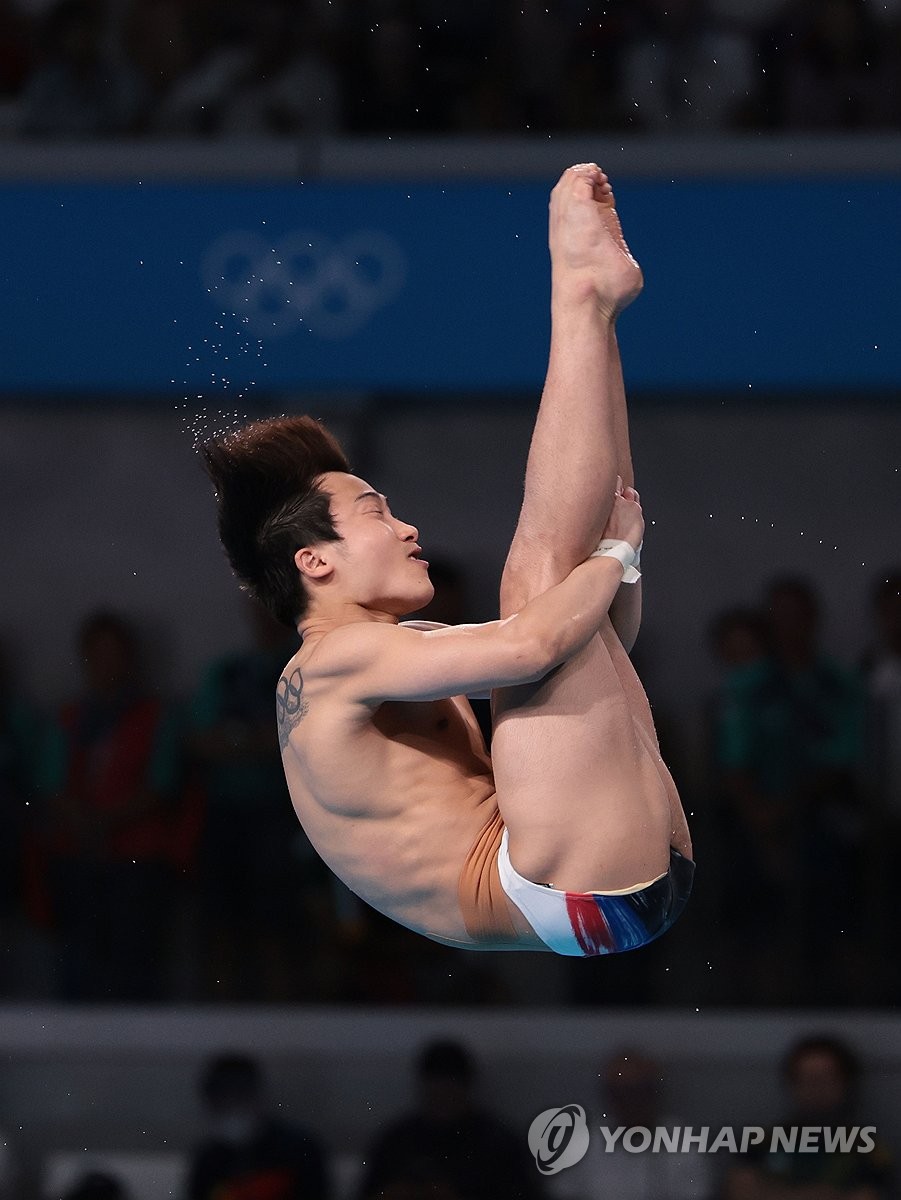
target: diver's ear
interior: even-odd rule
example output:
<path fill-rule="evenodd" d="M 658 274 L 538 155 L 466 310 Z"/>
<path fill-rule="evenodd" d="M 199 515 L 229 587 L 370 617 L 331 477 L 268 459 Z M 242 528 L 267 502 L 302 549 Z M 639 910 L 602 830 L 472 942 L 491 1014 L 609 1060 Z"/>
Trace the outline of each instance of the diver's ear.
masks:
<path fill-rule="evenodd" d="M 294 561 L 300 574 L 306 578 L 321 580 L 327 578 L 333 571 L 333 565 L 329 559 L 325 557 L 322 548 L 310 547 L 304 547 L 295 552 Z"/>

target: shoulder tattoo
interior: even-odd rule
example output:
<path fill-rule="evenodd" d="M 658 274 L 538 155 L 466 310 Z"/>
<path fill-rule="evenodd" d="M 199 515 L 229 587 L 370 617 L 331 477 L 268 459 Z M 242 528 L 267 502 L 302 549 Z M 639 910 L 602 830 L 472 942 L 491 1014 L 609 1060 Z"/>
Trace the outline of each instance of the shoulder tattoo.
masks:
<path fill-rule="evenodd" d="M 280 747 L 283 751 L 287 746 L 291 732 L 300 722 L 308 711 L 308 702 L 303 695 L 303 681 L 301 671 L 296 668 L 290 676 L 284 675 L 279 679 L 276 698 L 278 730 Z"/>

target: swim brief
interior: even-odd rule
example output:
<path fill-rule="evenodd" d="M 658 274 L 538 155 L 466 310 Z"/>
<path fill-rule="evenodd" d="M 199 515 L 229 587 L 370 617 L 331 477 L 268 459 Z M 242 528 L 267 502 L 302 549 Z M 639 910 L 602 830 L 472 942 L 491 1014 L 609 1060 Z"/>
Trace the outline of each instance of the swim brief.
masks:
<path fill-rule="evenodd" d="M 587 957 L 627 951 L 647 944 L 667 931 L 683 910 L 691 891 L 695 863 L 671 847 L 669 871 L 638 890 L 622 893 L 570 892 L 531 882 L 514 870 L 508 855 L 508 833 L 504 828 L 497 856 L 497 869 L 501 885 L 508 898 L 521 911 L 540 939 L 553 951 L 561 955 Z"/>

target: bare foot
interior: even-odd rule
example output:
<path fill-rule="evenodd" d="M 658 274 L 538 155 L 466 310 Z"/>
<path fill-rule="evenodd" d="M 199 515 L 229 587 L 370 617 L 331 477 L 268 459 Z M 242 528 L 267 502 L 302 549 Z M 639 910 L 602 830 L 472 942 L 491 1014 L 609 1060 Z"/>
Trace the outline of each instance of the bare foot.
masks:
<path fill-rule="evenodd" d="M 593 293 L 603 311 L 613 318 L 636 298 L 643 286 L 642 272 L 626 244 L 616 209 L 613 191 L 607 177 L 596 164 L 580 164 L 567 170 L 553 190 L 550 203 L 549 239 L 555 284 L 582 294 Z"/>

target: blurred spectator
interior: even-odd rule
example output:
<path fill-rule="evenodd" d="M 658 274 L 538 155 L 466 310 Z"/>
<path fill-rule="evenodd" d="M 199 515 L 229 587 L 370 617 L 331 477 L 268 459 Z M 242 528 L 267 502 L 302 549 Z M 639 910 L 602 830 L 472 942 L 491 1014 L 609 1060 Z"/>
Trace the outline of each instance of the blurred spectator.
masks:
<path fill-rule="evenodd" d="M 416 106 L 421 108 L 425 98 L 423 115 L 430 129 L 464 131 L 521 130 L 525 129 L 515 58 L 503 5 L 468 5 L 448 6 L 441 0 L 418 0 L 416 27 L 417 54 L 422 66 Z"/>
<path fill-rule="evenodd" d="M 176 81 L 163 100 L 152 122 L 154 129 L 161 132 L 242 136 L 334 133 L 341 118 L 340 83 L 332 63 L 329 39 L 309 7 L 294 0 L 246 0 L 232 13 L 233 23 L 224 42 L 211 48 L 194 69 Z"/>
<path fill-rule="evenodd" d="M 13 0 L 0 0 L 0 101 L 18 93 L 23 86 L 32 67 L 33 47 L 30 27 L 24 16 L 17 8 Z"/>
<path fill-rule="evenodd" d="M 31 77 L 23 93 L 20 132 L 30 136 L 75 137 L 105 136 L 135 132 L 143 102 L 138 76 L 128 64 L 110 52 L 105 43 L 105 7 L 102 0 L 61 0 L 46 18 L 42 41 L 43 61 Z"/>
<path fill-rule="evenodd" d="M 324 1148 L 311 1132 L 271 1115 L 262 1068 L 254 1058 L 229 1052 L 207 1062 L 200 1080 L 200 1093 L 208 1130 L 206 1138 L 195 1148 L 190 1163 L 187 1187 L 187 1200 L 328 1200 L 332 1193 Z"/>
<path fill-rule="evenodd" d="M 420 1051 L 416 1065 L 417 1094 L 414 1109 L 383 1130 L 365 1156 L 367 1166 L 358 1191 L 358 1200 L 378 1200 L 389 1181 L 413 1174 L 437 1175 L 445 1181 L 445 1196 L 459 1195 L 467 1200 L 528 1200 L 541 1194 L 539 1179 L 529 1155 L 525 1136 L 516 1137 L 491 1114 L 478 1107 L 475 1097 L 475 1064 L 469 1052 L 456 1041 L 440 1040 L 428 1044 Z"/>
<path fill-rule="evenodd" d="M 350 24 L 345 65 L 345 76 L 347 91 L 347 121 L 350 131 L 363 133 L 381 130 L 401 132 L 442 128 L 441 108 L 433 109 L 435 90 L 429 77 L 429 64 L 421 47 L 415 3 L 411 0 L 361 0 Z"/>
<path fill-rule="evenodd" d="M 784 1197 L 800 1200 L 888 1200 L 892 1192 L 893 1170 L 891 1154 L 877 1138 L 875 1148 L 866 1154 L 856 1150 L 827 1152 L 820 1138 L 818 1150 L 799 1153 L 770 1152 L 771 1140 L 769 1136 L 740 1163 L 729 1169 L 724 1180 L 723 1200 L 780 1200 Z M 857 1096 L 861 1070 L 857 1057 L 843 1041 L 829 1037 L 809 1037 L 794 1044 L 783 1059 L 782 1077 L 791 1108 L 780 1124 L 784 1128 L 809 1126 L 819 1130 L 866 1125 L 857 1111 Z"/>
<path fill-rule="evenodd" d="M 761 78 L 767 83 L 764 104 L 771 125 L 793 129 L 839 130 L 886 126 L 897 116 L 897 63 L 886 54 L 888 44 L 867 0 L 788 0 L 760 41 Z"/>
<path fill-rule="evenodd" d="M 156 111 L 162 99 L 179 78 L 186 76 L 193 64 L 200 39 L 210 34 L 202 18 L 205 5 L 196 0 L 189 6 L 178 0 L 131 0 L 123 16 L 123 43 L 130 62 L 140 78 L 140 86 L 146 97 L 148 110 L 143 116 L 142 129 L 146 127 L 152 113 Z"/>
<path fill-rule="evenodd" d="M 38 717 L 16 692 L 3 649 L 0 647 L 0 928 L 3 932 L 0 944 L 0 994 L 9 994 L 15 990 L 16 951 L 14 941 L 21 934 L 24 911 L 24 870 L 28 830 L 35 817 L 34 792 L 39 739 Z"/>
<path fill-rule="evenodd" d="M 124 1185 L 116 1178 L 103 1172 L 97 1171 L 90 1171 L 79 1179 L 75 1184 L 64 1193 L 63 1200 L 129 1200 L 129 1194 Z"/>
<path fill-rule="evenodd" d="M 0 0 L 0 95 L 23 93 L 24 133 L 82 136 L 142 132 L 248 136 L 396 132 L 533 132 L 555 130 L 706 131 L 749 127 L 849 129 L 901 123 L 901 92 L 896 83 L 901 53 L 901 24 L 894 0 L 741 0 L 640 0 L 592 14 L 576 3 L 445 6 L 438 0 L 360 0 L 351 5 L 322 0 L 223 0 L 192 0 L 63 0 L 47 15 L 47 0 Z M 36 69 L 31 24 L 46 22 L 45 50 Z"/>
<path fill-rule="evenodd" d="M 851 955 L 859 950 L 858 883 L 865 824 L 855 780 L 862 752 L 862 694 L 856 679 L 819 648 L 819 605 L 814 592 L 802 579 L 775 580 L 767 597 L 769 655 L 729 673 L 717 721 L 717 762 L 727 830 L 732 829 L 735 844 L 722 847 L 726 861 L 742 863 L 732 876 L 740 887 L 728 912 L 749 968 L 745 998 L 781 1002 L 799 1001 L 826 1002 L 855 987 Z M 799 977 L 791 979 L 784 964 L 792 963 Z"/>
<path fill-rule="evenodd" d="M 563 97 L 566 90 L 566 66 L 570 60 L 577 27 L 566 5 L 524 4 L 517 0 L 507 0 L 501 28 L 511 47 L 513 75 L 522 115 L 523 131 L 539 129 L 560 129 L 564 123 Z"/>
<path fill-rule="evenodd" d="M 365 905 L 359 912 L 357 925 L 344 924 L 334 945 L 336 977 L 334 992 L 323 998 L 369 1006 L 416 1004 L 462 1004 L 468 1006 L 510 1003 L 510 995 L 497 969 L 497 954 L 461 954 L 459 950 L 425 939 L 392 921 Z"/>
<path fill-rule="evenodd" d="M 734 608 L 716 615 L 710 625 L 710 643 L 715 659 L 727 671 L 757 664 L 765 658 L 767 651 L 767 635 L 765 618 L 758 610 L 747 608 Z"/>
<path fill-rule="evenodd" d="M 712 1180 L 711 1159 L 695 1150 L 681 1154 L 657 1153 L 628 1153 L 619 1141 L 614 1152 L 606 1152 L 602 1138 L 593 1135 L 585 1158 L 557 1180 L 554 1194 L 561 1197 L 578 1196 L 580 1200 L 684 1200 L 704 1200 L 711 1195 Z M 617 1053 L 600 1066 L 599 1118 L 588 1122 L 593 1132 L 600 1124 L 611 1130 L 619 1127 L 648 1129 L 681 1127 L 685 1123 L 668 1113 L 664 1106 L 664 1077 L 661 1065 L 638 1050 L 630 1049 Z"/>
<path fill-rule="evenodd" d="M 83 694 L 63 707 L 51 729 L 42 759 L 42 792 L 47 796 L 43 835 L 50 914 L 59 942 L 59 992 L 62 1000 L 160 1000 L 164 991 L 164 965 L 176 894 L 174 867 L 185 813 L 181 803 L 177 726 L 173 715 L 159 698 L 148 693 L 141 677 L 139 640 L 132 626 L 118 614 L 100 612 L 88 618 L 79 630 L 78 646 L 85 677 Z"/>
<path fill-rule="evenodd" d="M 623 76 L 627 43 L 635 28 L 635 14 L 630 7 L 610 6 L 598 20 L 583 20 L 578 23 L 571 43 L 563 80 L 558 90 L 562 126 L 567 129 L 591 131 L 628 128 L 635 125 L 636 111 L 624 85 Z"/>
<path fill-rule="evenodd" d="M 868 650 L 863 664 L 869 701 L 871 738 L 869 759 L 880 806 L 897 822 L 901 822 L 901 570 L 890 573 L 875 586 L 872 607 L 875 624 L 875 640 Z"/>
<path fill-rule="evenodd" d="M 499 134 L 525 130 L 525 124 L 518 98 L 511 84 L 511 66 L 507 55 L 490 57 L 470 63 L 468 88 L 448 94 L 449 112 L 448 124 L 450 128 L 464 135 L 468 132 L 490 134 Z"/>
<path fill-rule="evenodd" d="M 248 603 L 247 614 L 252 627 L 253 647 L 224 656 L 211 665 L 193 702 L 191 746 L 205 796 L 205 818 L 198 851 L 198 883 L 206 994 L 221 999 L 268 1000 L 313 997 L 309 975 L 318 944 L 329 937 L 330 875 L 310 846 L 292 808 L 279 755 L 275 717 L 276 685 L 285 664 L 297 648 L 297 635 L 277 623 L 261 607 Z"/>
<path fill-rule="evenodd" d="M 401 1170 L 386 1181 L 378 1193 L 378 1200 L 468 1200 L 467 1196 L 457 1190 L 438 1166 L 420 1166 Z"/>
<path fill-rule="evenodd" d="M 706 815 L 710 828 L 710 870 L 717 897 L 713 918 L 721 938 L 722 969 L 711 982 L 714 988 L 728 989 L 734 980 L 752 980 L 752 995 L 758 979 L 765 976 L 774 952 L 765 934 L 758 934 L 759 920 L 775 920 L 776 899 L 769 894 L 767 874 L 748 838 L 745 818 L 735 799 L 735 780 L 727 763 L 734 694 L 742 694 L 747 680 L 753 680 L 766 670 L 768 659 L 767 629 L 764 614 L 750 607 L 734 607 L 715 615 L 708 626 L 708 644 L 719 673 L 718 684 L 707 702 L 705 716 L 706 753 L 709 766 L 708 785 L 712 802 Z M 717 997 L 728 1003 L 738 998 L 727 993 Z M 755 911 L 753 924 L 748 917 L 749 904 Z M 735 870 L 736 862 L 743 864 L 740 873 Z"/>
<path fill-rule="evenodd" d="M 697 130 L 709 132 L 746 124 L 756 78 L 751 40 L 740 27 L 727 25 L 715 16 L 706 0 L 642 0 L 632 7 L 633 31 L 622 61 L 622 90 L 631 125 L 650 132 Z"/>
<path fill-rule="evenodd" d="M 864 778 L 876 811 L 876 818 L 871 858 L 873 865 L 870 893 L 871 910 L 869 917 L 879 934 L 879 970 L 874 974 L 884 979 L 886 991 L 878 999 L 894 1003 L 901 994 L 901 925 L 894 900 L 895 865 L 901 852 L 901 571 L 892 571 L 878 582 L 871 597 L 875 637 L 864 658 L 863 669 L 867 694 L 867 749 Z"/>

